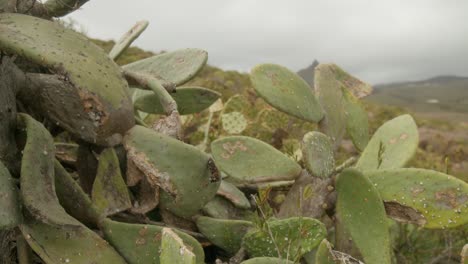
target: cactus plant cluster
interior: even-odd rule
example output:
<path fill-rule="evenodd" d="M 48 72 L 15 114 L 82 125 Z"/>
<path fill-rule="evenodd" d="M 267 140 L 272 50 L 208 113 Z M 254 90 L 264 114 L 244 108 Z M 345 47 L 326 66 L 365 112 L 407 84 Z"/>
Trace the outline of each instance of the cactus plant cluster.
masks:
<path fill-rule="evenodd" d="M 468 183 L 441 172 L 404 167 L 414 154 L 418 144 L 418 131 L 412 116 L 403 115 L 385 123 L 370 138 L 367 115 L 358 100 L 372 92 L 370 86 L 350 75 L 334 64 L 320 64 L 315 71 L 315 87 L 311 87 L 294 72 L 276 64 L 262 64 L 254 67 L 250 75 L 255 92 L 271 107 L 255 115 L 259 125 L 274 126 L 277 119 L 298 118 L 317 125 L 318 131 L 309 131 L 290 144 L 299 145 L 296 161 L 273 146 L 255 138 L 241 135 L 245 131 L 252 131 L 257 124 L 249 121 L 248 100 L 237 94 L 222 104 L 220 94 L 205 88 L 183 85 L 198 73 L 207 62 L 207 52 L 196 49 L 186 49 L 161 54 L 120 67 L 114 62 L 149 25 L 146 21 L 139 22 L 119 40 L 108 55 L 83 36 L 48 19 L 68 13 L 67 4 L 75 8 L 87 1 L 49 1 L 33 10 L 13 9 L 7 3 L 0 6 L 0 50 L 1 54 L 0 111 L 0 234 L 16 232 L 13 254 L 20 263 L 33 263 L 33 258 L 47 264 L 66 263 L 212 263 L 314 263 L 318 264 L 341 263 L 391 264 L 393 260 L 389 218 L 429 229 L 454 228 L 468 224 Z M 204 144 L 193 146 L 183 142 L 184 120 L 203 111 L 209 111 Z M 335 151 L 344 137 L 349 137 L 360 154 L 338 165 Z M 209 143 L 208 133 L 214 112 L 219 112 L 224 136 Z"/>

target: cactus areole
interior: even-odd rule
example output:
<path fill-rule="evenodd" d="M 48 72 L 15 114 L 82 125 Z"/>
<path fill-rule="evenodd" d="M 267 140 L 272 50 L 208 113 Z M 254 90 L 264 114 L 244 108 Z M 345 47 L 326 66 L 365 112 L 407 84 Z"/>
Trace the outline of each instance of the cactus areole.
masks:
<path fill-rule="evenodd" d="M 64 89 L 60 90 L 61 86 L 52 86 L 48 83 L 40 85 L 36 100 L 44 114 L 57 124 L 83 140 L 100 145 L 112 146 L 121 143 L 122 135 L 134 125 L 133 110 L 129 94 L 128 85 L 122 75 L 120 68 L 98 47 L 92 43 L 83 35 L 63 27 L 57 23 L 25 15 L 4 13 L 0 15 L 0 50 L 9 54 L 17 55 L 45 68 L 56 77 L 57 81 L 62 81 Z M 39 75 L 33 74 L 34 79 L 42 80 Z"/>

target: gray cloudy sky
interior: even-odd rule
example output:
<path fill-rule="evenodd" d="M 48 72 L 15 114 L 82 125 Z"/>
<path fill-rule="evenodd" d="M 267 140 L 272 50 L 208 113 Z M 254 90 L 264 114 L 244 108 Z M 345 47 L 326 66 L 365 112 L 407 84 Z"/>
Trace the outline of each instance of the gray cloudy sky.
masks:
<path fill-rule="evenodd" d="M 148 50 L 157 51 L 184 48 L 201 48 L 209 52 L 209 63 L 224 69 L 247 71 L 256 64 L 267 62 L 281 64 L 295 71 L 307 67 L 315 58 L 322 62 L 334 62 L 353 74 L 370 83 L 422 79 L 444 74 L 468 76 L 468 0 L 277 0 L 92 0 L 70 16 L 81 24 L 90 36 L 105 39 L 117 39 L 138 20 L 147 19 L 151 24 L 134 44 Z"/>

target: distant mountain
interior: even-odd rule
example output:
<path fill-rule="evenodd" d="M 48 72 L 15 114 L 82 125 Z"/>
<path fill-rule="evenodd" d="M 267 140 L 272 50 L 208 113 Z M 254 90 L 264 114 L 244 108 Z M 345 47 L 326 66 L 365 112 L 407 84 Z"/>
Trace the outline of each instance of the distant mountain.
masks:
<path fill-rule="evenodd" d="M 306 68 L 304 69 L 302 69 L 297 72 L 299 76 L 301 76 L 313 89 L 314 85 L 314 71 L 315 67 L 319 65 L 319 62 L 316 60 L 314 60 L 312 64 Z"/>
<path fill-rule="evenodd" d="M 374 93 L 365 99 L 382 104 L 406 107 L 417 112 L 455 112 L 468 114 L 468 77 L 450 76 L 440 76 L 420 81 L 402 82 L 379 85 L 374 86 Z"/>

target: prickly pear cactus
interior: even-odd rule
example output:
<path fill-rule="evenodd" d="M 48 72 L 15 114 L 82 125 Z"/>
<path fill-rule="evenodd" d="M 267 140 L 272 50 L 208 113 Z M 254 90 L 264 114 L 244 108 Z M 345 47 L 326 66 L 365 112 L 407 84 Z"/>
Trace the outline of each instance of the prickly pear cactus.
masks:
<path fill-rule="evenodd" d="M 140 170 L 145 174 L 150 185 L 160 187 L 164 192 L 161 193 L 160 206 L 181 217 L 190 217 L 197 213 L 207 202 L 213 198 L 220 184 L 220 178 L 219 173 L 208 155 L 194 147 L 172 138 L 140 126 L 136 126 L 127 133 L 124 141 L 124 145 L 127 152 L 127 157 L 133 161 L 136 166 Z M 179 166 L 176 164 L 184 164 Z"/>
<path fill-rule="evenodd" d="M 170 264 L 174 263 L 187 264 L 196 264 L 196 257 L 184 243 L 182 239 L 175 233 L 171 229 L 167 228 L 163 228 L 162 232 L 161 251 L 160 260 L 162 264 Z"/>
<path fill-rule="evenodd" d="M 386 203 L 387 214 L 395 219 L 400 221 L 414 223 L 427 228 L 453 228 L 468 223 L 468 183 L 449 175 L 435 171 L 412 168 L 406 169 L 394 169 L 367 171 L 364 174 L 368 177 L 379 192 L 381 197 Z"/>
<path fill-rule="evenodd" d="M 244 236 L 248 230 L 254 227 L 254 225 L 252 222 L 240 220 L 220 219 L 205 217 L 202 216 L 198 218 L 196 223 L 199 230 L 206 237 L 214 244 L 219 247 L 231 254 L 235 254 L 241 248 L 242 240 Z"/>
<path fill-rule="evenodd" d="M 148 225 L 121 223 L 107 219 L 102 222 L 101 227 L 106 239 L 125 259 L 129 264 L 144 263 L 162 263 L 160 257 L 160 252 L 162 244 L 163 227 L 152 225 Z M 203 248 L 196 239 L 182 232 L 173 230 L 182 240 L 185 245 L 192 248 L 192 253 L 194 253 L 196 257 L 196 263 L 204 263 L 204 255 Z"/>
<path fill-rule="evenodd" d="M 324 178 L 330 176 L 334 169 L 335 165 L 334 153 L 333 148 L 332 142 L 328 136 L 319 132 L 308 132 L 304 137 L 302 143 L 302 152 L 304 163 L 308 171 L 314 176 L 320 177 Z"/>
<path fill-rule="evenodd" d="M 243 246 L 251 257 L 276 257 L 285 258 L 289 255 L 289 259 L 298 260 L 303 255 L 318 246 L 327 233 L 324 224 L 315 219 L 311 218 L 294 217 L 280 220 L 273 220 L 267 221 L 262 229 L 253 229 L 244 236 Z"/>
<path fill-rule="evenodd" d="M 177 104 L 179 113 L 183 115 L 191 114 L 200 112 L 211 106 L 215 101 L 219 99 L 220 94 L 205 88 L 199 87 L 190 87 L 178 87 L 176 93 L 172 93 L 171 95 Z M 143 91 L 144 95 L 138 97 L 134 104 L 135 108 L 136 109 L 143 112 L 155 114 L 165 114 L 164 109 L 160 102 L 158 95 L 150 91 Z"/>
<path fill-rule="evenodd" d="M 25 114 L 19 114 L 17 122 L 20 129 L 25 130 L 26 136 L 26 143 L 23 152 L 21 171 L 21 199 L 24 205 L 32 215 L 35 218 L 41 222 L 59 226 L 68 225 L 75 225 L 76 221 L 68 215 L 60 204 L 55 192 L 54 151 L 53 139 L 45 127 L 30 116 Z"/>
<path fill-rule="evenodd" d="M 32 83 L 25 83 L 23 93 L 35 93 L 33 104 L 45 115 L 60 126 L 82 139 L 92 143 L 103 145 L 115 145 L 120 143 L 125 132 L 134 125 L 133 110 L 129 95 L 128 86 L 117 65 L 100 49 L 83 36 L 75 32 L 50 21 L 19 14 L 0 14 L 0 49 L 9 54 L 18 55 L 34 63 L 45 67 L 56 75 L 30 74 L 28 79 Z"/>
<path fill-rule="evenodd" d="M 391 120 L 382 125 L 374 134 L 358 160 L 356 167 L 363 170 L 384 169 L 398 168 L 404 166 L 413 156 L 418 146 L 419 136 L 416 124 L 410 115 L 402 115 Z"/>
<path fill-rule="evenodd" d="M 353 244 L 357 247 L 365 263 L 371 264 L 376 263 L 387 264 L 391 263 L 389 227 L 386 222 L 386 214 L 382 199 L 370 180 L 356 169 L 347 169 L 341 173 L 338 177 L 336 186 L 338 194 L 336 208 L 340 223 L 338 224 L 343 226 L 336 229 L 344 229 L 349 236 L 340 237 L 340 233 L 337 234 L 337 240 L 351 240 Z"/>
<path fill-rule="evenodd" d="M 166 53 L 165 53 L 131 63 L 122 67 L 124 71 L 139 74 L 158 80 L 163 86 L 172 87 L 180 85 L 186 82 L 195 76 L 202 68 L 206 64 L 208 56 L 206 51 L 198 49 L 184 49 Z"/>
<path fill-rule="evenodd" d="M 286 68 L 282 66 L 271 64 L 263 64 L 255 66 L 251 73 L 251 82 L 258 94 L 270 104 L 276 108 L 289 114 L 302 119 L 313 122 L 319 122 L 323 117 L 323 112 L 321 108 L 307 83 L 296 74 L 290 71 Z"/>
<path fill-rule="evenodd" d="M 216 140 L 211 145 L 213 158 L 216 164 L 221 170 L 229 175 L 233 182 L 240 182 L 255 183 L 269 181 L 292 180 L 296 178 L 301 171 L 300 166 L 291 159 L 269 145 L 263 142 L 253 138 L 240 136 L 232 136 Z"/>

